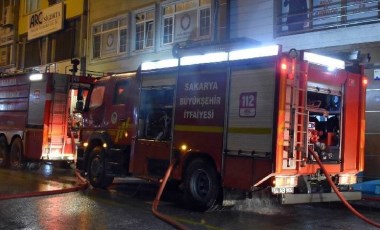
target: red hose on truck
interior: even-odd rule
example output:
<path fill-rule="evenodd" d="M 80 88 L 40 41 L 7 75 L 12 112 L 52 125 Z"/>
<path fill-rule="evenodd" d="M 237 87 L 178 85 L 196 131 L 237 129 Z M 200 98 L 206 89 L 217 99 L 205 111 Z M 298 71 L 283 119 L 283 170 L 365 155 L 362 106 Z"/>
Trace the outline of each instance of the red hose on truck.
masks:
<path fill-rule="evenodd" d="M 87 181 L 82 177 L 81 177 L 79 172 L 77 170 L 75 173 L 78 181 L 76 186 L 75 186 L 68 188 L 54 190 L 44 191 L 32 192 L 17 194 L 10 194 L 0 195 L 0 200 L 14 199 L 21 198 L 33 197 L 40 196 L 53 195 L 65 193 L 73 192 L 86 189 L 88 185 Z"/>
<path fill-rule="evenodd" d="M 338 197 L 349 210 L 355 215 L 367 223 L 376 227 L 380 228 L 380 223 L 375 222 L 369 219 L 360 213 L 349 204 L 348 202 L 340 192 L 333 181 L 332 180 L 330 176 L 320 160 L 318 155 L 313 149 L 309 148 L 309 151 L 313 156 L 319 165 L 325 175 L 327 180 L 334 191 Z"/>

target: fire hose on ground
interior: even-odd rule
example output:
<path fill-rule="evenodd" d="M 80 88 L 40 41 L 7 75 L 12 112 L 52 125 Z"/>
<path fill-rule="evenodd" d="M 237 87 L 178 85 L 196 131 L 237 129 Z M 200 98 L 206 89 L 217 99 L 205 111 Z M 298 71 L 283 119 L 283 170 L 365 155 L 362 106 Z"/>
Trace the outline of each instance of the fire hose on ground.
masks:
<path fill-rule="evenodd" d="M 160 181 L 161 183 L 158 192 L 152 205 L 152 211 L 155 216 L 167 223 L 178 229 L 184 230 L 187 229 L 185 226 L 179 223 L 174 220 L 169 216 L 158 212 L 158 207 L 160 200 L 162 194 L 168 180 L 171 174 L 173 168 L 177 161 L 175 160 L 173 160 L 169 166 L 166 172 L 164 178 Z"/>
<path fill-rule="evenodd" d="M 360 213 L 355 209 L 352 206 L 345 198 L 338 189 L 335 184 L 332 180 L 329 174 L 324 166 L 320 160 L 318 155 L 313 149 L 309 148 L 309 151 L 313 156 L 319 165 L 322 171 L 325 175 L 328 182 L 338 197 L 347 208 L 355 215 L 367 223 L 376 227 L 380 228 L 380 223 L 375 222 L 369 219 Z"/>
<path fill-rule="evenodd" d="M 14 199 L 21 198 L 34 197 L 39 196 L 54 195 L 72 192 L 83 190 L 87 188 L 88 184 L 86 180 L 82 177 L 81 177 L 79 172 L 77 171 L 76 170 L 77 185 L 69 188 L 58 189 L 54 190 L 44 191 L 30 192 L 18 194 L 10 194 L 0 195 L 0 200 Z"/>

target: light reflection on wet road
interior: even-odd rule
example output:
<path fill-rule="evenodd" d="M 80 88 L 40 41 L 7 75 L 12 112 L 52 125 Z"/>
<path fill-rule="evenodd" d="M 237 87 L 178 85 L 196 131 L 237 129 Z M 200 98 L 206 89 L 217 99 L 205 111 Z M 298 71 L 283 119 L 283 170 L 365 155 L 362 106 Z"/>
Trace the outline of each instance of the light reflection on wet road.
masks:
<path fill-rule="evenodd" d="M 27 169 L 22 171 L 8 170 L 4 169 L 0 169 L 0 177 L 3 181 L 0 185 L 0 194 L 14 194 L 31 192 L 42 191 L 48 191 L 71 187 L 76 184 L 76 180 L 74 170 L 69 170 L 56 167 L 50 164 L 44 164 L 38 169 L 31 170 Z"/>
<path fill-rule="evenodd" d="M 55 195 L 5 200 L 0 200 L 0 229 L 41 229 L 45 230 L 88 229 L 132 229 L 136 230 L 143 229 L 173 229 L 171 226 L 154 217 L 151 211 L 151 206 L 157 190 L 157 186 L 143 181 L 129 178 L 130 179 L 117 179 L 109 190 L 102 190 L 89 188 L 83 191 Z M 339 203 L 304 205 L 282 206 L 276 203 L 268 202 L 261 202 L 261 199 L 254 199 L 240 202 L 232 209 L 227 209 L 222 211 L 201 213 L 188 211 L 177 204 L 180 194 L 173 192 L 168 192 L 163 195 L 163 200 L 160 204 L 158 209 L 191 229 L 208 229 L 212 230 L 229 229 L 237 230 L 256 229 L 355 229 L 375 229 L 354 216 Z M 75 185 L 76 181 L 74 170 L 69 170 L 45 165 L 39 169 L 33 171 L 18 171 L 0 170 L 0 195 L 7 193 L 21 193 L 63 188 Z M 380 210 L 373 210 L 362 208 L 363 213 L 372 219 L 380 221 Z"/>

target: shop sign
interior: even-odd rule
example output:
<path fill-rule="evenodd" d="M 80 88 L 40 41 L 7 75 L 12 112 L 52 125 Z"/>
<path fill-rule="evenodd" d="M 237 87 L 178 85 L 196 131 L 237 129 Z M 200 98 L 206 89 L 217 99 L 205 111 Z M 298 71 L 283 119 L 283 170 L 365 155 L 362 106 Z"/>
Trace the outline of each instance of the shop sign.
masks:
<path fill-rule="evenodd" d="M 28 18 L 28 40 L 29 40 L 50 34 L 59 30 L 63 29 L 63 3 L 59 3 L 47 8 L 29 15 Z"/>

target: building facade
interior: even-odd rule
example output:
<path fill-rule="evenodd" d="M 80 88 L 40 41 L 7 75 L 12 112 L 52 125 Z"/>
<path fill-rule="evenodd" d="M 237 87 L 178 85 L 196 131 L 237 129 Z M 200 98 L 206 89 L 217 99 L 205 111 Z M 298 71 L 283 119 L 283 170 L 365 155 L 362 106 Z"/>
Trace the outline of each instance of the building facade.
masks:
<path fill-rule="evenodd" d="M 24 71 L 53 72 L 58 72 L 63 73 L 68 72 L 72 59 L 81 59 L 84 54 L 83 42 L 86 38 L 87 33 L 85 9 L 87 5 L 85 1 L 81 0 L 68 0 L 64 1 L 58 0 L 2 0 L 2 13 L 3 23 L 1 27 L 2 32 L 0 37 L 2 42 L 0 44 L 1 55 L 0 70 L 5 73 L 19 72 Z"/>
<path fill-rule="evenodd" d="M 88 70 L 96 72 L 119 72 L 136 70 L 143 61 L 169 58 L 173 56 L 173 48 L 175 45 L 179 46 L 188 45 L 192 43 L 199 45 L 206 43 L 218 42 L 227 39 L 226 33 L 227 23 L 226 18 L 228 17 L 226 0 L 219 1 L 209 0 L 175 1 L 158 1 L 146 0 L 142 1 L 132 0 L 125 1 L 119 0 L 102 1 L 98 0 L 90 1 L 89 8 L 89 43 L 87 59 Z"/>
<path fill-rule="evenodd" d="M 4 72 L 5 70 L 13 68 L 15 65 L 16 58 L 15 56 L 16 36 L 18 27 L 17 23 L 18 11 L 18 2 L 10 0 L 3 0 L 0 4 L 0 72 Z"/>

